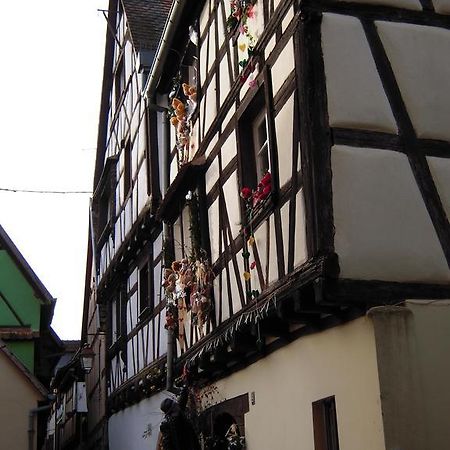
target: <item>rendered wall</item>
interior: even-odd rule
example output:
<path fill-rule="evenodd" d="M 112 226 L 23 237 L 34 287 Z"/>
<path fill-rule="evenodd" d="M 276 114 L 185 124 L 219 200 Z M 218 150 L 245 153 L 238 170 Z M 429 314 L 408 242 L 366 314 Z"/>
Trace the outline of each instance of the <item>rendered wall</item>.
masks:
<path fill-rule="evenodd" d="M 30 410 L 37 407 L 38 400 L 41 400 L 41 396 L 25 377 L 18 370 L 9 360 L 4 354 L 0 353 L 0 435 L 1 437 L 0 448 L 7 450 L 28 450 L 28 414 Z"/>
<path fill-rule="evenodd" d="M 352 322 L 323 332 L 301 338 L 245 369 L 217 383 L 219 401 L 232 398 L 245 393 L 255 392 L 255 405 L 250 405 L 250 410 L 245 416 L 245 431 L 248 450 L 314 450 L 312 414 L 312 401 L 335 395 L 340 448 L 344 450 L 384 450 L 384 440 L 375 345 L 372 324 L 368 318 L 364 317 Z"/>
<path fill-rule="evenodd" d="M 448 357 L 450 350 L 450 302 L 407 302 L 408 307 L 375 307 L 369 314 L 373 320 L 377 345 L 377 353 L 380 376 L 381 395 L 386 444 L 386 449 L 405 450 L 422 450 L 426 449 L 443 450 L 450 448 L 450 431 L 448 425 L 448 418 L 450 414 L 450 393 L 448 387 L 448 381 L 450 374 L 450 365 Z"/>
<path fill-rule="evenodd" d="M 162 400 L 168 396 L 163 393 L 158 393 L 150 398 L 142 400 L 141 402 L 115 414 L 109 420 L 108 426 L 109 442 L 109 450 L 155 450 L 159 431 L 159 427 L 162 417 L 160 406 Z"/>

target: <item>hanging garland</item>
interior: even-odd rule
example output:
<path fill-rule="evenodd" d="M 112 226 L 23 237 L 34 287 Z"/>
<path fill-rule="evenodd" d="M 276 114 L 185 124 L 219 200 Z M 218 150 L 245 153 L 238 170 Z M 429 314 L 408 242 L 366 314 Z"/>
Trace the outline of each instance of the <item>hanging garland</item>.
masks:
<path fill-rule="evenodd" d="M 182 88 L 184 100 L 176 97 L 173 98 L 169 109 L 170 121 L 176 130 L 176 145 L 179 157 L 179 165 L 181 166 L 190 161 L 192 155 L 190 155 L 190 150 L 192 134 L 192 124 L 191 117 L 196 107 L 197 95 L 195 87 L 186 83 L 182 83 Z"/>
<path fill-rule="evenodd" d="M 249 283 L 252 277 L 251 273 L 256 267 L 256 261 L 250 262 L 250 257 L 251 255 L 249 249 L 253 247 L 255 243 L 255 239 L 253 229 L 253 220 L 256 214 L 263 206 L 269 197 L 272 191 L 272 177 L 270 172 L 267 172 L 262 178 L 258 184 L 256 189 L 254 190 L 248 187 L 242 187 L 240 194 L 245 203 L 245 220 L 243 229 L 246 239 L 243 250 L 242 255 L 244 262 L 245 271 L 243 273 L 243 277 L 246 282 Z M 259 296 L 259 291 L 249 289 L 247 292 L 247 296 L 248 300 L 255 299 Z"/>
<path fill-rule="evenodd" d="M 249 19 L 256 19 L 255 0 L 230 0 L 231 12 L 227 20 L 227 28 L 229 33 L 238 28 L 240 34 L 238 46 L 239 52 L 239 65 L 241 68 L 241 82 L 244 83 L 248 80 L 249 87 L 254 87 L 256 84 L 254 73 L 256 67 L 252 59 L 257 39 L 257 37 L 251 28 Z"/>

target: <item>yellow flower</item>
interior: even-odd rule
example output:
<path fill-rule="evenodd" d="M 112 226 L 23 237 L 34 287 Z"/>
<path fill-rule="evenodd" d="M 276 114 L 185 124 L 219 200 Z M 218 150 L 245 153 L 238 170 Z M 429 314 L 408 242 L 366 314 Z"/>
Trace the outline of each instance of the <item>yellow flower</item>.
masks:
<path fill-rule="evenodd" d="M 243 52 L 246 50 L 246 46 L 247 47 L 245 42 L 242 43 L 238 45 L 240 46 L 238 46 L 240 51 Z"/>
<path fill-rule="evenodd" d="M 255 240 L 254 236 L 250 236 L 247 242 L 248 246 L 251 247 L 254 245 L 255 241 Z"/>
<path fill-rule="evenodd" d="M 246 271 L 243 274 L 243 276 L 245 281 L 249 281 L 251 277 L 251 276 L 250 272 Z"/>

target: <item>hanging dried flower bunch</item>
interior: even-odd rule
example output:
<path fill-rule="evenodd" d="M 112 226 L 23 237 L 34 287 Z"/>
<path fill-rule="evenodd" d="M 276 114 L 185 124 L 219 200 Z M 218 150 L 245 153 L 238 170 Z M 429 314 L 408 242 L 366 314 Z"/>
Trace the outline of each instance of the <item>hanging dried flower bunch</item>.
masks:
<path fill-rule="evenodd" d="M 170 111 L 170 122 L 176 129 L 176 144 L 179 155 L 179 162 L 180 166 L 186 164 L 190 159 L 190 148 L 192 128 L 191 116 L 196 106 L 197 96 L 196 87 L 183 82 L 182 88 L 184 100 L 176 97 L 172 99 Z"/>
<path fill-rule="evenodd" d="M 212 309 L 212 298 L 214 274 L 206 253 L 200 246 L 201 239 L 198 198 L 195 193 L 189 192 L 186 198 L 189 209 L 190 231 L 192 247 L 190 252 L 190 256 L 173 262 L 170 268 L 165 269 L 163 285 L 167 301 L 166 316 L 166 328 L 174 331 L 179 340 L 180 348 L 184 351 L 184 325 L 189 313 L 191 314 L 191 323 L 196 326 L 200 337 L 204 336 L 206 324 Z"/>
<path fill-rule="evenodd" d="M 179 340 L 181 349 L 184 350 L 184 325 L 186 321 L 188 312 L 191 311 L 191 321 L 197 327 L 200 337 L 204 336 L 204 327 L 208 320 L 212 305 L 212 286 L 214 275 L 211 267 L 209 263 L 206 259 L 201 258 L 190 261 L 187 257 L 183 259 L 173 262 L 171 268 L 166 269 L 163 284 L 167 301 L 166 318 L 166 328 L 172 330 L 176 333 Z"/>

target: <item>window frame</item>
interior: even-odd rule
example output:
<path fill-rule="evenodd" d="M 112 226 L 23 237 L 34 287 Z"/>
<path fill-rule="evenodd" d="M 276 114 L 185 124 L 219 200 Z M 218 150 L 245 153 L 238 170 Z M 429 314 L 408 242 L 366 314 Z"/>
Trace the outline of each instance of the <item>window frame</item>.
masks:
<path fill-rule="evenodd" d="M 314 442 L 315 450 L 339 450 L 339 443 L 338 428 L 336 408 L 335 396 L 331 396 L 316 401 L 312 403 L 313 428 L 314 436 Z"/>

